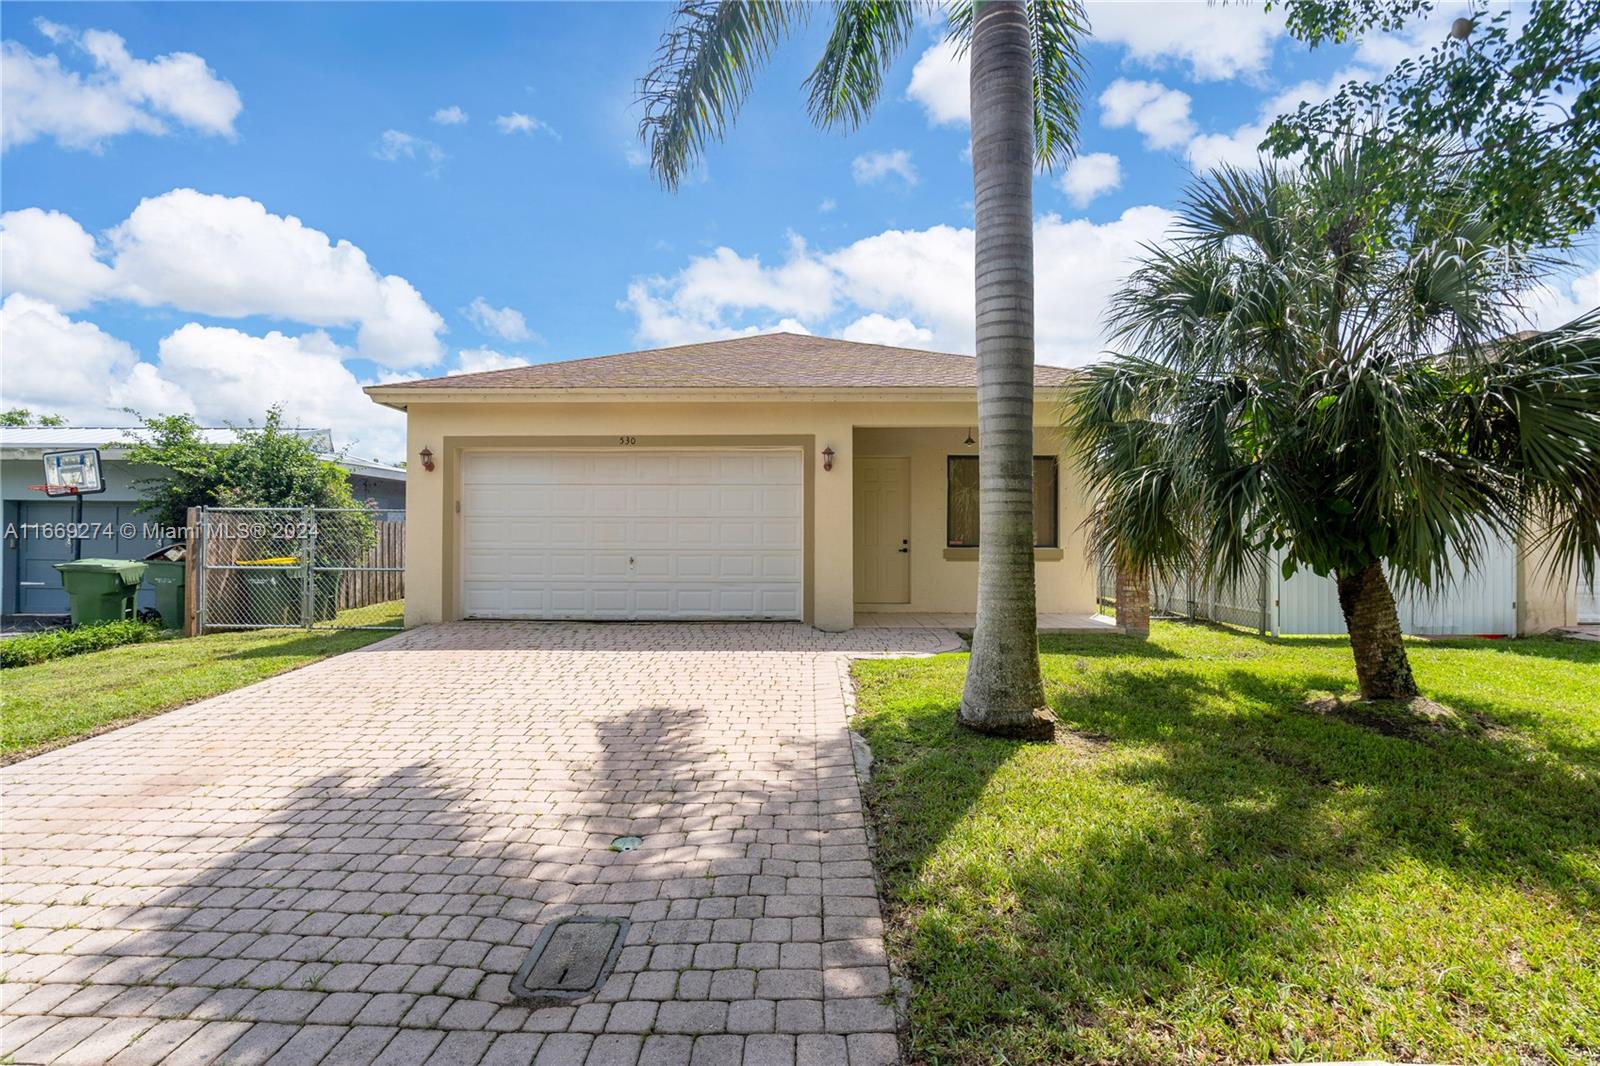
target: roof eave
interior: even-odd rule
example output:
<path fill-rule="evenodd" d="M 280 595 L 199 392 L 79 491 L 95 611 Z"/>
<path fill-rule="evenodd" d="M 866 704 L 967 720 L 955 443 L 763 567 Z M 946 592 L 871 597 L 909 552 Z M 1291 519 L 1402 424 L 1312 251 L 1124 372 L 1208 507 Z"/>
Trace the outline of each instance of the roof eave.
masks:
<path fill-rule="evenodd" d="M 593 388 L 510 387 L 488 388 L 411 387 L 378 385 L 365 387 L 366 394 L 379 404 L 403 411 L 412 403 L 581 402 L 585 403 L 692 402 L 873 402 L 896 401 L 919 402 L 964 402 L 976 400 L 976 386 L 938 387 L 723 388 L 719 387 L 667 388 L 655 387 Z M 1050 394 L 1062 385 L 1036 385 L 1035 394 Z"/>

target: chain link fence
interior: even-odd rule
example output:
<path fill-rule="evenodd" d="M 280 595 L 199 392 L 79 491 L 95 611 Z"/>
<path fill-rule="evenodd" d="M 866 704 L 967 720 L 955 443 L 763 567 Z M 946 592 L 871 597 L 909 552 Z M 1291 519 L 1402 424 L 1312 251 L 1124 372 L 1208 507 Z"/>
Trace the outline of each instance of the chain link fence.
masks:
<path fill-rule="evenodd" d="M 1258 575 L 1231 584 L 1208 581 L 1196 574 L 1155 574 L 1151 583 L 1150 609 L 1152 616 L 1219 622 L 1254 629 L 1263 634 L 1271 630 L 1271 574 L 1264 563 Z M 1097 605 L 1103 613 L 1115 613 L 1116 595 L 1116 570 L 1108 557 L 1101 556 L 1097 573 Z"/>
<path fill-rule="evenodd" d="M 273 628 L 398 630 L 403 626 L 405 512 L 360 507 L 348 508 L 201 508 L 197 530 L 196 600 L 199 631 Z"/>

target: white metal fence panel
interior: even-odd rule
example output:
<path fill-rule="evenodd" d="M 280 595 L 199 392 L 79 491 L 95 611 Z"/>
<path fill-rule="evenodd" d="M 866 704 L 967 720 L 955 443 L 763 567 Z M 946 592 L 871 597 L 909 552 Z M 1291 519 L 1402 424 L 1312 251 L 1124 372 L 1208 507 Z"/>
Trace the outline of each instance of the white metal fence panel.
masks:
<path fill-rule="evenodd" d="M 1505 538 L 1493 537 L 1472 571 L 1461 576 L 1459 560 L 1452 559 L 1451 570 L 1460 575 L 1431 591 L 1409 589 L 1392 579 L 1402 631 L 1415 635 L 1516 635 L 1517 547 Z M 1275 633 L 1343 635 L 1346 631 L 1334 580 L 1302 569 L 1286 580 L 1281 577 L 1281 559 L 1275 559 L 1273 568 L 1277 613 Z"/>
<path fill-rule="evenodd" d="M 1225 623 L 1286 635 L 1344 635 L 1346 630 L 1334 579 L 1301 569 L 1288 579 L 1282 578 L 1282 554 L 1272 556 L 1259 583 L 1250 579 L 1231 587 L 1215 587 L 1191 574 L 1157 574 L 1151 585 L 1152 614 Z M 1397 609 L 1403 632 L 1415 635 L 1515 635 L 1518 558 L 1516 544 L 1499 537 L 1491 539 L 1473 571 L 1428 592 L 1395 584 Z M 1108 561 L 1100 560 L 1096 597 L 1104 608 L 1115 604 L 1115 575 Z M 1596 586 L 1580 587 L 1580 620 L 1600 621 L 1600 599 Z M 1459 563 L 1453 561 L 1452 569 L 1459 573 Z"/>
<path fill-rule="evenodd" d="M 1579 623 L 1586 624 L 1600 623 L 1600 578 L 1585 584 L 1580 582 L 1578 588 L 1578 596 L 1577 619 Z"/>

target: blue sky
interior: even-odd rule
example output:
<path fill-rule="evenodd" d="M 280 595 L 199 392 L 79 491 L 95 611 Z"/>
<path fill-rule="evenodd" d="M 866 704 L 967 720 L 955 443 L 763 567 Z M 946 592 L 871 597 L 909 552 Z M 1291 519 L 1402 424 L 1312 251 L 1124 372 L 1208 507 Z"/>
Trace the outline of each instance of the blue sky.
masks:
<path fill-rule="evenodd" d="M 364 455 L 397 458 L 404 445 L 399 417 L 367 402 L 359 385 L 781 328 L 970 352 L 970 200 L 964 76 L 930 23 L 901 57 L 873 121 L 853 134 L 817 132 L 806 123 L 801 85 L 819 49 L 826 11 L 765 70 L 735 130 L 677 194 L 664 193 L 641 164 L 633 83 L 649 66 L 669 9 L 655 4 L 5 4 L 3 404 L 59 412 L 80 423 L 126 422 L 118 407 L 193 413 L 204 422 L 247 421 L 275 401 Z M 1368 76 L 1438 40 L 1456 5 L 1397 36 L 1312 53 L 1282 34 L 1278 12 L 1198 3 L 1096 4 L 1079 164 L 1070 172 L 1037 180 L 1040 359 L 1081 364 L 1100 351 L 1099 308 L 1141 242 L 1157 239 L 1193 166 L 1250 158 L 1264 118 L 1355 75 Z M 1539 305 L 1549 317 L 1599 298 L 1600 274 L 1556 281 Z"/>

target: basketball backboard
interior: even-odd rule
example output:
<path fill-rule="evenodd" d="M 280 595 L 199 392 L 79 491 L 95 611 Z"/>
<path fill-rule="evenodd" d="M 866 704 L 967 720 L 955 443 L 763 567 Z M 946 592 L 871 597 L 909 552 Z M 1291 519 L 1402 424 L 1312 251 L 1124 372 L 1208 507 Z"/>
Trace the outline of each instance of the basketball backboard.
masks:
<path fill-rule="evenodd" d="M 55 496 L 87 495 L 104 492 L 106 488 L 102 475 L 99 450 L 94 448 L 44 453 L 43 458 L 45 473 L 45 490 L 48 495 Z"/>

